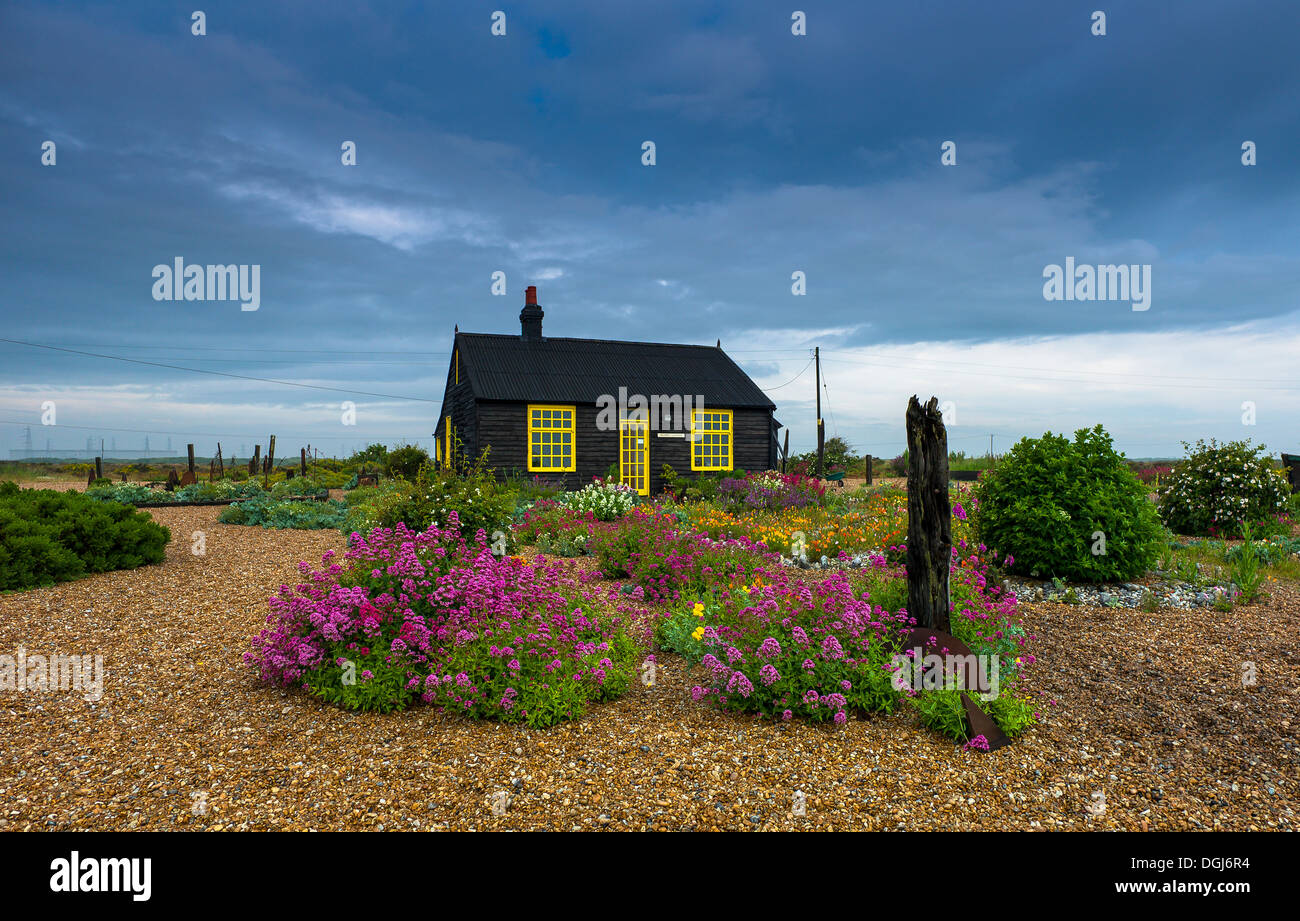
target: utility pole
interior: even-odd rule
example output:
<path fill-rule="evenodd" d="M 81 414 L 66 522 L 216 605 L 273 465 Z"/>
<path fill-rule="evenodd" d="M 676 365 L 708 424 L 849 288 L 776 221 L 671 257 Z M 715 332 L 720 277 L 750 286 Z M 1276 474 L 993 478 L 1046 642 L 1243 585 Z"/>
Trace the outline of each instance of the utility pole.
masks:
<path fill-rule="evenodd" d="M 821 411 L 820 353 L 819 347 L 815 347 L 814 351 L 815 371 L 816 403 L 817 441 L 817 455 L 814 475 L 821 478 L 824 473 L 824 428 Z"/>

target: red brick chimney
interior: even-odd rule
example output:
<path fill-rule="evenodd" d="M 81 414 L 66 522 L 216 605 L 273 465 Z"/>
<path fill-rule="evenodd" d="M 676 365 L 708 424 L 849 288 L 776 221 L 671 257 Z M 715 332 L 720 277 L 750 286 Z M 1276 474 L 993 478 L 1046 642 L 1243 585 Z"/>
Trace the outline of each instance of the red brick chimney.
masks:
<path fill-rule="evenodd" d="M 536 295 L 536 286 L 527 286 L 526 291 L 526 302 L 520 314 L 521 328 L 521 336 L 524 340 L 537 341 L 542 340 L 542 320 L 544 316 L 544 312 L 537 302 Z"/>

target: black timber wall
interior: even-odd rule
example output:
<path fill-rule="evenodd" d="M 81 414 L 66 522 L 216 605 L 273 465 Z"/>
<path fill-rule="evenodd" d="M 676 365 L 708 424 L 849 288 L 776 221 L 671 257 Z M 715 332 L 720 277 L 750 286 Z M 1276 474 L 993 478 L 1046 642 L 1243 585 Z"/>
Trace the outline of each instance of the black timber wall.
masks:
<path fill-rule="evenodd" d="M 456 365 L 457 357 L 455 353 L 449 366 L 441 414 L 436 422 L 435 431 L 440 447 L 446 445 L 445 430 L 446 415 L 451 415 L 455 436 L 460 439 L 462 451 L 471 460 L 477 457 L 479 450 L 478 416 L 472 390 L 468 382 L 465 364 L 461 364 L 459 371 L 459 383 L 456 382 L 457 370 Z"/>
<path fill-rule="evenodd" d="M 524 476 L 532 476 L 527 469 L 527 403 L 478 401 L 473 425 L 454 419 L 458 431 L 474 431 L 476 439 L 472 452 L 490 446 L 490 463 L 501 476 L 517 473 Z M 561 480 L 566 489 L 577 489 L 590 482 L 593 476 L 604 476 L 618 461 L 619 432 L 596 429 L 597 409 L 596 404 L 575 404 L 575 454 L 577 470 L 566 474 L 546 473 L 536 474 L 548 480 Z M 735 409 L 733 413 L 733 463 L 736 468 L 751 471 L 772 468 L 775 449 L 770 411 L 758 409 Z M 682 433 L 651 431 L 650 436 L 650 491 L 653 496 L 663 489 L 662 467 L 667 463 L 681 476 L 693 476 L 690 466 L 689 439 L 680 437 L 659 437 Z"/>

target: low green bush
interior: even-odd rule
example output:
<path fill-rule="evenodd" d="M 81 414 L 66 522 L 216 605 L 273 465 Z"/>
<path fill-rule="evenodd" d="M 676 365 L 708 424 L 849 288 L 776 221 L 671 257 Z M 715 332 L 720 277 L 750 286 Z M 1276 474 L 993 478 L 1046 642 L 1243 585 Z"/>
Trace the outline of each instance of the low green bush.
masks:
<path fill-rule="evenodd" d="M 163 561 L 170 531 L 154 522 L 150 516 L 123 504 L 95 500 L 81 493 L 46 490 L 20 490 L 15 483 L 0 483 L 0 590 L 15 590 L 56 584 L 99 572 L 133 568 Z"/>
<path fill-rule="evenodd" d="M 1133 580 L 1149 570 L 1161 548 L 1162 530 L 1156 510 L 1146 498 L 1146 490 L 1114 447 L 1109 436 L 1100 425 L 1075 432 L 1074 441 L 1049 432 L 1039 439 L 1024 438 L 976 484 L 976 525 L 981 541 L 1011 561 L 1005 565 L 1012 571 L 1033 576 L 1088 581 Z"/>
<path fill-rule="evenodd" d="M 330 529 L 341 528 L 346 522 L 348 510 L 344 503 L 334 500 L 321 501 L 309 500 L 284 500 L 272 498 L 258 497 L 234 503 L 224 509 L 218 519 L 221 523 L 254 526 L 275 529 Z"/>

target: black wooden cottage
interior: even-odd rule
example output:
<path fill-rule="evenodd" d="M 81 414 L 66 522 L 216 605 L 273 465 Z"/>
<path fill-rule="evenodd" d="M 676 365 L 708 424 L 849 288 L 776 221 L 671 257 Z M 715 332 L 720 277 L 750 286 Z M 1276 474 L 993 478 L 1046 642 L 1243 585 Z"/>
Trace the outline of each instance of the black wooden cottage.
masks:
<path fill-rule="evenodd" d="M 529 286 L 522 313 L 520 335 L 456 333 L 441 412 L 435 433 L 437 461 L 444 464 L 456 453 L 471 459 L 490 446 L 490 463 L 502 475 L 516 472 L 562 482 L 566 488 L 578 488 L 617 465 L 620 479 L 646 495 L 662 490 L 664 464 L 685 477 L 705 471 L 770 469 L 777 465 L 777 430 L 773 403 L 720 347 L 572 338 L 549 338 L 542 335 L 543 310 L 536 302 L 536 287 Z"/>

